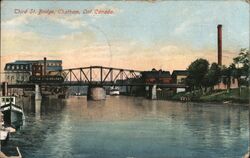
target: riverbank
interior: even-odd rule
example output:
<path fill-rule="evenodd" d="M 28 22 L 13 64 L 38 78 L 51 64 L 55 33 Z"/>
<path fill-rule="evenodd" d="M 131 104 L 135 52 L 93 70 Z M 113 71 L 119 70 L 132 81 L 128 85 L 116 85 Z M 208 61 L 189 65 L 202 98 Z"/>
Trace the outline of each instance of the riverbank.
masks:
<path fill-rule="evenodd" d="M 175 94 L 171 99 L 172 100 L 176 100 L 180 101 L 182 97 L 186 97 L 191 99 L 191 101 L 200 102 L 226 103 L 231 103 L 248 104 L 249 102 L 249 89 L 247 88 L 241 88 L 241 91 L 238 87 L 237 89 L 231 89 L 230 91 L 224 90 L 219 90 L 208 93 L 194 92 L 193 93 L 189 92 L 183 92 Z"/>

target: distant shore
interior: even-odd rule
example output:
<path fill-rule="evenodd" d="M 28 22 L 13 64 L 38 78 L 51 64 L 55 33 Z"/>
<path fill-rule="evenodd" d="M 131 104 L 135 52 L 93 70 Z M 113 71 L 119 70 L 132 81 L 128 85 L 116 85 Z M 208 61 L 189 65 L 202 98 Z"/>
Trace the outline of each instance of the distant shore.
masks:
<path fill-rule="evenodd" d="M 200 92 L 192 92 L 194 93 L 188 92 L 183 92 L 175 94 L 170 100 L 173 100 L 180 101 L 182 97 L 186 97 L 190 99 L 192 102 L 196 102 L 215 103 L 234 104 L 232 103 L 241 104 L 249 104 L 249 89 L 245 87 L 246 88 L 241 88 L 241 91 L 239 88 L 235 89 L 227 90 L 217 90 L 212 92 L 206 93 L 201 94 Z"/>

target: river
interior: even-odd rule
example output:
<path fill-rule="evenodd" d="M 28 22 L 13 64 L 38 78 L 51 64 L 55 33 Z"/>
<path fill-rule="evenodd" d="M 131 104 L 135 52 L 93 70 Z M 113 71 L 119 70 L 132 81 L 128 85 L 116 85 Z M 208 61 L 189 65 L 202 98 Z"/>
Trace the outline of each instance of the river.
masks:
<path fill-rule="evenodd" d="M 247 106 L 237 106 L 217 104 L 193 103 L 182 103 L 169 101 L 149 100 L 142 98 L 119 96 L 108 96 L 107 100 L 103 101 L 87 101 L 85 97 L 71 97 L 65 100 L 53 99 L 43 101 L 41 106 L 34 109 L 34 105 L 27 104 L 23 107 L 26 115 L 25 125 L 15 133 L 11 135 L 9 141 L 1 149 L 8 154 L 16 154 L 15 147 L 18 146 L 24 158 L 111 158 L 180 158 L 178 157 L 193 158 L 197 157 L 216 158 L 240 157 L 248 150 L 249 136 L 249 111 Z"/>

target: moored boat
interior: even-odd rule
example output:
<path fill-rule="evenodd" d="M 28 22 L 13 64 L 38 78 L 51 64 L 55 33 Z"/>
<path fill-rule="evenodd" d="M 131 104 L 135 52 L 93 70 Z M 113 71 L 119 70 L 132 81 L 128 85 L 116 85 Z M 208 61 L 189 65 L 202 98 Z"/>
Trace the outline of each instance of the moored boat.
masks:
<path fill-rule="evenodd" d="M 21 107 L 15 104 L 15 97 L 11 96 L 10 97 L 6 96 L 2 97 L 1 98 L 1 107 L 0 109 L 3 115 L 3 119 L 4 123 L 5 126 L 9 126 L 13 127 L 18 128 L 23 125 L 23 120 L 24 116 L 23 111 Z"/>
<path fill-rule="evenodd" d="M 111 87 L 110 90 L 109 94 L 112 95 L 119 95 L 120 93 L 119 88 L 117 87 Z"/>
<path fill-rule="evenodd" d="M 4 130 L 0 130 L 0 139 L 1 141 L 5 141 L 8 137 L 9 132 Z"/>

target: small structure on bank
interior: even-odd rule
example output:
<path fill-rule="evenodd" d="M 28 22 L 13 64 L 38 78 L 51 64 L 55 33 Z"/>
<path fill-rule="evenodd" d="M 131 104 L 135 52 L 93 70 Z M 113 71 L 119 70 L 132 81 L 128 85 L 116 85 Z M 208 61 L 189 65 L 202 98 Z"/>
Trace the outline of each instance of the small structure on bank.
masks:
<path fill-rule="evenodd" d="M 227 80 L 229 79 L 225 76 L 222 76 L 219 83 L 218 84 L 214 86 L 214 89 L 224 90 L 228 89 L 228 85 L 230 88 L 231 89 L 239 88 L 238 85 L 238 80 L 236 78 L 230 77 L 230 82 L 229 86 L 226 82 L 226 80 Z"/>
<path fill-rule="evenodd" d="M 175 70 L 173 71 L 171 77 L 172 75 L 172 83 L 177 84 L 185 84 L 185 79 L 186 79 L 188 75 L 188 71 L 186 70 Z M 176 88 L 175 91 L 177 93 L 181 92 L 185 92 L 185 88 Z"/>
<path fill-rule="evenodd" d="M 158 84 L 156 83 L 170 84 L 172 79 L 169 71 L 165 71 L 159 70 L 158 71 L 155 69 L 150 70 L 152 71 L 144 71 L 140 74 L 142 74 L 142 78 L 145 83 L 153 83 Z"/>
<path fill-rule="evenodd" d="M 155 86 L 158 84 L 171 84 L 172 78 L 169 71 L 166 71 L 153 69 L 150 71 L 145 71 L 141 73 L 142 77 L 142 81 L 147 84 L 154 84 L 154 86 L 150 87 L 146 87 L 146 94 L 147 98 L 154 99 L 162 99 L 166 98 L 171 95 L 172 95 L 172 90 L 169 88 L 163 88 L 165 89 Z"/>

